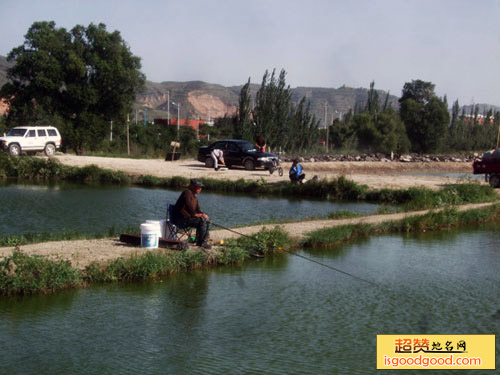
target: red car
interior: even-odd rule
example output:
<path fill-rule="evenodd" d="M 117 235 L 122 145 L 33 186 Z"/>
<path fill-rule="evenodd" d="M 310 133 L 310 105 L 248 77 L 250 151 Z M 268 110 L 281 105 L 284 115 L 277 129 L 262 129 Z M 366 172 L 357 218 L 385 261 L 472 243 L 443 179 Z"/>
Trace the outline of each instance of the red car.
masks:
<path fill-rule="evenodd" d="M 485 174 L 485 180 L 489 182 L 491 186 L 495 188 L 500 187 L 500 148 L 495 150 L 489 151 L 483 154 L 482 158 L 473 162 L 473 174 Z"/>

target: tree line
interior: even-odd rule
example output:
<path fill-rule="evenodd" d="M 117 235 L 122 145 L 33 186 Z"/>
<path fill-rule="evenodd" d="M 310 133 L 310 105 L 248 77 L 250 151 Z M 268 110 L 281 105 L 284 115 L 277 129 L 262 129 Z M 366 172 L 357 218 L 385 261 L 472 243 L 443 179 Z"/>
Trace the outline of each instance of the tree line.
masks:
<path fill-rule="evenodd" d="M 374 88 L 374 82 L 371 83 L 366 103 L 359 103 L 341 119 L 335 119 L 329 127 L 331 137 L 330 147 L 334 149 L 390 153 L 390 152 L 403 153 L 409 152 L 426 153 L 484 150 L 496 147 L 498 130 L 500 123 L 500 112 L 495 113 L 490 109 L 484 118 L 479 115 L 479 106 L 473 106 L 470 114 L 465 113 L 465 108 L 461 110 L 457 99 L 453 105 L 450 116 L 446 96 L 439 98 L 435 93 L 435 87 L 433 83 L 420 80 L 413 80 L 404 84 L 399 102 L 400 106 L 398 112 L 388 105 L 388 93 L 383 104 Z"/>
<path fill-rule="evenodd" d="M 250 78 L 242 88 L 240 93 L 237 113 L 231 117 L 217 120 L 215 126 L 221 128 L 224 135 L 231 138 L 253 140 L 260 136 L 265 140 L 267 146 L 272 150 L 280 150 L 288 152 L 296 152 L 300 153 L 317 147 L 319 132 L 319 122 L 311 112 L 310 103 L 304 97 L 296 104 L 291 101 L 291 91 L 290 86 L 286 84 L 286 72 L 283 68 L 277 78 L 275 69 L 270 73 L 266 70 L 263 76 L 261 85 L 255 97 L 255 104 L 252 108 L 253 100 L 250 93 Z"/>
<path fill-rule="evenodd" d="M 118 31 L 108 32 L 104 24 L 84 26 L 78 25 L 70 30 L 56 27 L 54 22 L 35 22 L 28 30 L 23 44 L 13 49 L 7 59 L 16 63 L 8 71 L 8 81 L 0 90 L 0 95 L 9 105 L 8 116 L 0 119 L 0 132 L 19 124 L 50 124 L 59 128 L 63 136 L 64 147 L 79 154 L 85 152 L 104 152 L 124 154 L 129 144 L 132 153 L 157 155 L 167 150 L 172 140 L 181 141 L 181 152 L 195 154 L 200 143 L 207 143 L 218 138 L 232 138 L 252 140 L 261 135 L 271 150 L 295 153 L 310 153 L 325 150 L 324 142 L 328 142 L 327 150 L 344 151 L 398 153 L 484 150 L 495 147 L 500 123 L 500 113 L 491 110 L 482 118 L 476 105 L 468 114 L 460 107 L 457 99 L 449 112 L 446 96 L 440 99 L 435 93 L 435 84 L 419 80 L 404 83 L 398 109 L 392 108 L 389 102 L 389 93 L 382 99 L 371 82 L 366 101 L 358 103 L 347 113 L 320 130 L 319 121 L 311 111 L 311 103 L 304 97 L 297 103 L 292 102 L 290 86 L 286 82 L 285 70 L 264 73 L 260 87 L 253 99 L 250 90 L 250 78 L 240 91 L 237 114 L 216 119 L 214 127 L 202 126 L 199 131 L 209 137 L 198 140 L 194 130 L 183 126 L 178 137 L 175 127 L 157 125 L 150 123 L 146 126 L 130 123 L 125 127 L 137 94 L 144 89 L 145 77 L 140 71 L 140 58 L 133 55 Z M 113 130 L 113 139 L 109 137 L 112 120 L 116 124 Z"/>

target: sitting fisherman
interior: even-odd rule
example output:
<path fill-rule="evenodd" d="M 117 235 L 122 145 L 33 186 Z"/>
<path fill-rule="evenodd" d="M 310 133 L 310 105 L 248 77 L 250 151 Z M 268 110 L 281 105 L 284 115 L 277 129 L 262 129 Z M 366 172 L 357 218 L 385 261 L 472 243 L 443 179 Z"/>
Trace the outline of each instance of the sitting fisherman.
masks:
<path fill-rule="evenodd" d="M 209 216 L 201 211 L 196 195 L 200 194 L 203 185 L 200 179 L 191 179 L 188 189 L 184 190 L 178 199 L 174 207 L 173 223 L 178 226 L 183 228 L 192 227 L 196 228 L 196 245 L 201 246 L 206 249 L 210 249 L 211 247 L 207 240 L 209 237 Z"/>
<path fill-rule="evenodd" d="M 223 165 L 225 165 L 225 163 L 223 155 L 223 151 L 219 149 L 213 149 L 211 152 L 211 158 L 213 159 L 214 163 L 214 168 L 217 172 L 219 169 L 218 163 L 220 162 Z"/>
<path fill-rule="evenodd" d="M 298 183 L 296 182 L 303 183 L 305 176 L 304 172 L 303 174 L 303 169 L 298 159 L 294 159 L 291 167 L 289 173 L 289 177 L 292 183 Z"/>

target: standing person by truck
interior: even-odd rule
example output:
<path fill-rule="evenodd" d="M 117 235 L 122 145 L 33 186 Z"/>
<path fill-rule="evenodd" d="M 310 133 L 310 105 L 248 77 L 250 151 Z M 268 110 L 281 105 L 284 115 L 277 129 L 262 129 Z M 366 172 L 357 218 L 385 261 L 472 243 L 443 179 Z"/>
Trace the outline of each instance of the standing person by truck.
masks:
<path fill-rule="evenodd" d="M 214 167 L 215 171 L 218 171 L 219 169 L 220 168 L 218 164 L 219 162 L 223 165 L 225 165 L 225 163 L 223 155 L 223 150 L 219 149 L 213 149 L 211 152 L 211 156 L 213 160 L 214 163 Z"/>
<path fill-rule="evenodd" d="M 256 147 L 257 151 L 262 153 L 265 152 L 266 144 L 264 139 L 262 136 L 258 136 L 256 139 Z"/>

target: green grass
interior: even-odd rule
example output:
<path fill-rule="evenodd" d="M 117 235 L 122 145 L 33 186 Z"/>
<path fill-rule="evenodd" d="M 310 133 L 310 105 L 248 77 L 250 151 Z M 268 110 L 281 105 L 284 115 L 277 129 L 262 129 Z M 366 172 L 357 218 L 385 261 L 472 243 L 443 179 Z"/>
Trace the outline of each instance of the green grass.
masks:
<path fill-rule="evenodd" d="M 396 221 L 388 221 L 377 225 L 367 224 L 360 224 L 329 227 L 308 233 L 300 242 L 300 246 L 307 247 L 324 247 L 336 245 L 354 239 L 385 233 L 408 232 L 420 232 L 436 230 L 455 227 L 468 224 L 500 220 L 500 204 L 495 204 L 485 208 L 459 211 L 454 208 L 448 208 L 438 211 L 431 211 L 427 214 L 409 217 Z"/>
<path fill-rule="evenodd" d="M 498 199 L 498 195 L 492 187 L 488 185 L 482 185 L 476 182 L 448 185 L 438 191 L 424 188 L 394 189 L 383 189 L 370 191 L 365 194 L 365 198 L 367 201 L 397 205 L 402 205 L 405 210 L 426 209 L 450 205 L 485 202 L 492 202 Z"/>
<path fill-rule="evenodd" d="M 229 241 L 220 251 L 207 253 L 202 251 L 170 251 L 161 249 L 147 252 L 127 258 L 119 258 L 105 264 L 94 262 L 81 271 L 72 267 L 69 261 L 61 260 L 52 260 L 36 255 L 27 255 L 17 248 L 13 251 L 12 255 L 0 260 L 0 295 L 7 295 L 45 293 L 55 292 L 64 289 L 82 287 L 95 283 L 144 280 L 164 276 L 176 272 L 190 270 L 203 267 L 240 263 L 256 253 L 263 254 L 269 254 L 287 243 L 289 237 L 278 228 L 270 230 L 263 230 L 249 238 L 243 238 Z"/>
<path fill-rule="evenodd" d="M 32 255 L 27 255 L 18 250 L 14 250 L 12 255 L 0 261 L 0 293 L 4 295 L 24 294 L 45 293 L 49 293 L 69 288 L 73 288 L 81 285 L 81 278 L 78 270 L 74 269 L 68 261 L 62 260 L 50 260 L 40 256 Z"/>
<path fill-rule="evenodd" d="M 32 157 L 11 157 L 4 153 L 0 153 L 0 178 L 6 178 L 22 180 L 38 181 L 57 180 L 76 181 L 84 183 L 124 184 L 129 184 L 133 181 L 128 175 L 122 172 L 99 168 L 95 165 L 91 165 L 83 167 L 73 167 L 64 165 L 57 160 L 52 158 L 45 159 Z"/>

